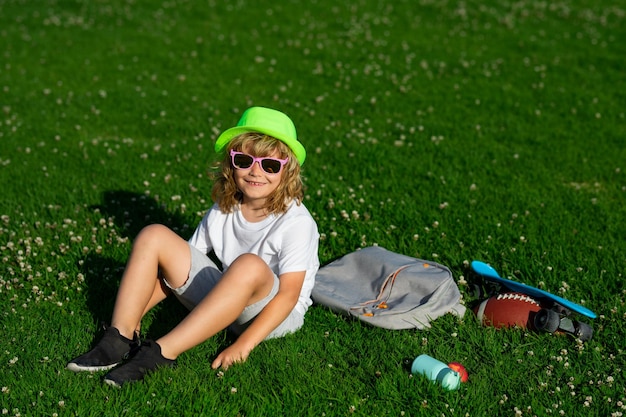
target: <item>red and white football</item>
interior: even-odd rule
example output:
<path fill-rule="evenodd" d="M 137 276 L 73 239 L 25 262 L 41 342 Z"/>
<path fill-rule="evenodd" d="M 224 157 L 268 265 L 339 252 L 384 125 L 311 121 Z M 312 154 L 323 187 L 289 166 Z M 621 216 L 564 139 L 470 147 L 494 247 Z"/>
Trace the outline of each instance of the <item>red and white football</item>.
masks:
<path fill-rule="evenodd" d="M 533 324 L 534 316 L 541 308 L 540 304 L 534 299 L 524 294 L 523 293 L 502 293 L 482 301 L 479 305 L 474 308 L 474 312 L 481 323 L 486 326 L 492 326 L 497 328 L 506 327 L 534 328 Z"/>

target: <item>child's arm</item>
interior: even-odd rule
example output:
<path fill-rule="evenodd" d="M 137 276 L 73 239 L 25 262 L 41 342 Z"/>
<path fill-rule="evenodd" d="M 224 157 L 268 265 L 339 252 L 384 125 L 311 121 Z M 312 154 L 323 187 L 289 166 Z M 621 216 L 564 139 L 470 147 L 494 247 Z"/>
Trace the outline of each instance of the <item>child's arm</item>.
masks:
<path fill-rule="evenodd" d="M 212 363 L 212 368 L 216 369 L 220 367 L 226 369 L 235 362 L 242 362 L 246 360 L 252 350 L 286 319 L 297 303 L 304 280 L 305 276 L 305 271 L 281 274 L 280 279 L 280 284 L 278 292 L 275 296 L 258 315 L 251 324 L 239 337 L 233 344 L 222 351 Z"/>

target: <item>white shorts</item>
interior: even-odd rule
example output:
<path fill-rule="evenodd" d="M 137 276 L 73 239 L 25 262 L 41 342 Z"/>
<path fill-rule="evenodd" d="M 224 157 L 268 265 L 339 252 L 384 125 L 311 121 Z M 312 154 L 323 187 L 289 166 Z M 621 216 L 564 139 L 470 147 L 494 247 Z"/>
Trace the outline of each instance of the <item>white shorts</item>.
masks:
<path fill-rule="evenodd" d="M 202 301 L 207 294 L 212 290 L 222 277 L 223 273 L 209 257 L 189 244 L 191 255 L 191 266 L 188 278 L 184 285 L 178 288 L 172 288 L 164 278 L 163 281 L 184 306 L 191 310 Z M 274 284 L 269 294 L 261 300 L 244 308 L 239 317 L 229 326 L 229 330 L 237 334 L 241 334 L 253 320 L 274 297 L 278 292 L 280 281 L 274 274 Z M 303 325 L 304 317 L 294 309 L 284 321 L 265 338 L 267 339 L 279 337 L 296 331 Z"/>

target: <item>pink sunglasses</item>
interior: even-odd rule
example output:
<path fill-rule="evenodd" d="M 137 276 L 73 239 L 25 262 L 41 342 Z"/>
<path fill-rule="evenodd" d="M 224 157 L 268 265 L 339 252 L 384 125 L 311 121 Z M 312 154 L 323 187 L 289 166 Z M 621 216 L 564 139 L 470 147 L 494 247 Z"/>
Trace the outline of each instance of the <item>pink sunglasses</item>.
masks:
<path fill-rule="evenodd" d="M 234 168 L 242 170 L 251 168 L 254 163 L 258 162 L 265 173 L 270 174 L 275 174 L 279 173 L 283 166 L 287 163 L 289 159 L 281 159 L 266 157 L 257 157 L 241 152 L 230 150 L 231 162 Z"/>

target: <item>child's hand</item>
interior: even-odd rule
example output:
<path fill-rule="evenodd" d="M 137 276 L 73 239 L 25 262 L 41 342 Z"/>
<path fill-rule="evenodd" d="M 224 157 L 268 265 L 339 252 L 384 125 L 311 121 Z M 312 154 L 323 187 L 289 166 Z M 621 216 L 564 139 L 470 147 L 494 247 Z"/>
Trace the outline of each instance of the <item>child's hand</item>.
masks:
<path fill-rule="evenodd" d="M 212 363 L 211 367 L 214 369 L 222 368 L 226 371 L 233 363 L 240 363 L 246 361 L 252 349 L 253 348 L 247 348 L 236 342 L 230 346 L 223 350 L 216 358 Z"/>

